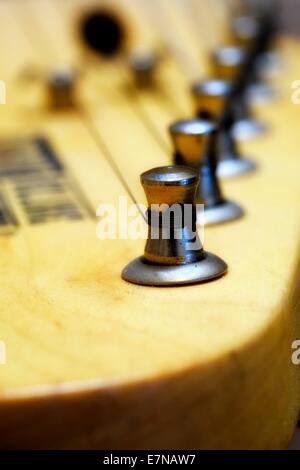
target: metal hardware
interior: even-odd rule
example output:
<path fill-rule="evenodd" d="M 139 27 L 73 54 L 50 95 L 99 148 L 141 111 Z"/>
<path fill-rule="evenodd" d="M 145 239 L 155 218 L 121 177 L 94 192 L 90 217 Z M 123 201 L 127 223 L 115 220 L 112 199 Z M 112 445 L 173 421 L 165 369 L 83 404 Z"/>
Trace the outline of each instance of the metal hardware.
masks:
<path fill-rule="evenodd" d="M 237 46 L 225 46 L 217 49 L 212 55 L 212 65 L 213 75 L 219 79 L 231 81 L 233 85 L 233 89 L 231 95 L 231 103 L 233 123 L 231 131 L 236 139 L 243 140 L 252 138 L 264 132 L 265 127 L 255 119 L 251 114 L 248 98 L 248 88 L 253 85 L 254 79 L 254 73 L 255 65 L 251 57 L 244 48 Z"/>
<path fill-rule="evenodd" d="M 172 286 L 199 283 L 212 280 L 221 276 L 227 272 L 227 265 L 218 257 L 210 253 L 205 252 L 198 235 L 196 226 L 195 195 L 199 179 L 197 170 L 183 166 L 167 166 L 153 169 L 141 174 L 141 182 L 145 191 L 148 203 L 148 220 L 149 230 L 144 255 L 134 260 L 126 266 L 122 273 L 122 278 L 129 282 L 142 285 L 155 286 Z"/>
<path fill-rule="evenodd" d="M 195 100 L 196 108 L 196 114 L 200 117 L 211 119 L 217 123 L 219 128 L 218 139 L 218 162 L 217 175 L 223 178 L 234 177 L 246 173 L 255 169 L 255 165 L 252 161 L 241 157 L 237 144 L 231 132 L 234 121 L 231 100 L 233 89 L 232 83 L 225 80 L 207 80 L 198 83 L 193 86 L 192 91 Z"/>
<path fill-rule="evenodd" d="M 155 73 L 159 60 L 157 54 L 152 50 L 143 46 L 137 46 L 131 51 L 129 55 L 128 60 L 129 67 L 133 75 L 135 83 L 138 87 L 149 87 L 153 85 L 155 78 Z"/>
<path fill-rule="evenodd" d="M 227 200 L 223 197 L 216 172 L 217 168 L 217 154 L 218 132 L 217 125 L 211 121 L 199 119 L 177 121 L 170 128 L 170 132 L 174 147 L 174 154 L 175 162 L 179 164 L 184 164 L 197 169 L 199 171 L 200 181 L 196 195 L 196 203 L 200 204 L 204 204 L 204 223 L 207 225 L 213 225 L 228 222 L 240 218 L 243 214 L 242 208 L 233 202 Z"/>

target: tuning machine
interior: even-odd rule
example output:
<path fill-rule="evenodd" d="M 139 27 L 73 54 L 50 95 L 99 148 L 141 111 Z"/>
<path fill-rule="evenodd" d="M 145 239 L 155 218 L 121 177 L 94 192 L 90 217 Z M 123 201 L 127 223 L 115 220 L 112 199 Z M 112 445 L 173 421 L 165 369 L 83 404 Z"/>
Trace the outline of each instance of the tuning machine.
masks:
<path fill-rule="evenodd" d="M 249 57 L 247 73 L 248 77 L 248 85 L 247 94 L 248 98 L 251 102 L 258 103 L 266 102 L 271 100 L 275 97 L 275 92 L 269 83 L 264 83 L 263 80 L 273 73 L 278 71 L 278 58 L 274 59 L 275 53 L 268 50 L 271 42 L 270 33 L 264 21 L 259 17 L 251 15 L 234 16 L 231 23 L 231 33 L 232 41 L 237 45 L 244 48 L 247 52 Z"/>
<path fill-rule="evenodd" d="M 48 95 L 48 100 L 51 107 L 55 109 L 66 109 L 71 108 L 76 105 L 76 100 L 78 80 L 81 75 L 81 72 L 73 67 L 65 65 L 55 67 L 48 72 L 46 76 L 47 89 Z"/>
<path fill-rule="evenodd" d="M 244 8 L 241 9 L 233 15 L 231 23 L 231 33 L 236 40 L 243 43 L 243 45 L 249 45 L 250 41 L 254 46 L 254 52 L 257 56 L 265 54 L 272 46 L 273 41 L 279 26 L 280 11 L 282 4 L 282 0 L 252 0 L 244 3 Z"/>
<path fill-rule="evenodd" d="M 232 127 L 235 121 L 233 115 L 231 99 L 233 91 L 232 83 L 225 80 L 205 80 L 195 84 L 192 88 L 195 104 L 196 115 L 201 118 L 207 118 L 212 120 L 217 123 L 219 128 L 218 137 L 218 145 L 217 149 L 218 155 L 218 163 L 217 174 L 222 178 L 228 178 L 238 176 L 249 172 L 255 170 L 255 165 L 252 161 L 241 156 L 236 142 L 232 133 Z"/>
<path fill-rule="evenodd" d="M 204 251 L 196 228 L 195 194 L 197 189 L 199 174 L 197 170 L 183 166 L 167 166 L 153 169 L 141 174 L 141 182 L 145 191 L 148 203 L 148 237 L 145 248 L 144 256 L 135 259 L 125 267 L 122 273 L 122 278 L 129 282 L 142 285 L 155 286 L 172 286 L 199 283 L 212 280 L 221 276 L 227 272 L 227 265 L 219 257 Z"/>
<path fill-rule="evenodd" d="M 76 104 L 77 99 L 78 83 L 82 73 L 80 69 L 66 64 L 60 64 L 48 68 L 47 70 L 39 69 L 32 67 L 22 71 L 19 78 L 25 83 L 30 83 L 40 87 L 45 91 L 46 101 L 49 108 L 56 110 L 63 110 L 73 108 Z"/>
<path fill-rule="evenodd" d="M 240 206 L 235 203 L 224 198 L 221 190 L 216 171 L 217 170 L 218 156 L 217 148 L 219 131 L 216 124 L 212 121 L 201 119 L 179 120 L 169 127 L 170 133 L 174 146 L 174 159 L 176 164 L 183 164 L 196 169 L 199 173 L 199 183 L 196 195 L 196 204 L 204 204 L 204 225 L 214 225 L 224 223 L 238 219 L 243 216 L 243 211 Z"/>
<path fill-rule="evenodd" d="M 232 82 L 233 88 L 231 95 L 231 100 L 232 116 L 234 121 L 232 124 L 232 131 L 235 138 L 242 140 L 249 139 L 258 135 L 264 132 L 265 128 L 262 124 L 252 117 L 249 105 L 248 95 L 249 81 L 249 77 L 251 73 L 252 66 L 247 53 L 245 49 L 239 46 L 232 45 L 220 47 L 214 51 L 211 56 L 212 72 L 213 77 L 223 80 L 228 80 Z"/>
<path fill-rule="evenodd" d="M 133 77 L 134 82 L 137 87 L 141 88 L 145 88 L 152 87 L 155 83 L 155 78 L 158 66 L 161 58 L 157 52 L 153 48 L 143 45 L 138 45 L 130 50 L 127 58 L 128 62 L 129 69 Z"/>

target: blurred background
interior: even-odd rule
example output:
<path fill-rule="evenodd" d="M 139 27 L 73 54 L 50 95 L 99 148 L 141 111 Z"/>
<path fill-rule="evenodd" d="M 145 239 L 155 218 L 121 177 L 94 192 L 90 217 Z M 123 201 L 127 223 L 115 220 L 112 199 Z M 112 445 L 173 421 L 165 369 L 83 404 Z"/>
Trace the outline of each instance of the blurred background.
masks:
<path fill-rule="evenodd" d="M 282 29 L 292 34 L 300 35 L 300 0 L 282 0 L 282 14 L 281 23 Z M 260 0 L 263 1 L 265 0 Z"/>

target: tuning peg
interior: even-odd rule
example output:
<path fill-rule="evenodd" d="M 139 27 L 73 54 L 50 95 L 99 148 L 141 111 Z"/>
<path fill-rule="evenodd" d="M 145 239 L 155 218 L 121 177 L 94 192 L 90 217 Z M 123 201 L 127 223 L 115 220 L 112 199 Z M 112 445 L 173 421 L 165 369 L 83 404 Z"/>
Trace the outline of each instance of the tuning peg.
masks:
<path fill-rule="evenodd" d="M 212 52 L 211 57 L 211 64 L 212 74 L 218 78 L 234 82 L 236 82 L 243 79 L 242 87 L 244 84 L 244 79 L 245 81 L 244 73 L 248 58 L 247 53 L 242 47 L 235 45 L 228 45 L 219 47 Z"/>
<path fill-rule="evenodd" d="M 213 76 L 219 79 L 232 81 L 233 89 L 231 96 L 231 104 L 234 122 L 231 128 L 235 138 L 243 140 L 252 138 L 264 132 L 264 126 L 252 117 L 249 105 L 248 97 L 249 77 L 254 75 L 252 73 L 253 64 L 250 64 L 246 51 L 242 48 L 238 46 L 225 46 L 215 50 L 211 57 L 212 70 Z"/>
<path fill-rule="evenodd" d="M 232 39 L 237 45 L 245 48 L 252 53 L 255 53 L 259 46 L 258 44 L 260 40 L 262 30 L 261 23 L 257 18 L 251 15 L 240 15 L 232 17 L 231 26 L 231 33 Z"/>
<path fill-rule="evenodd" d="M 70 66 L 65 65 L 61 66 L 58 66 L 49 71 L 46 76 L 47 88 L 49 103 L 51 107 L 57 109 L 61 109 L 70 108 L 74 106 L 76 102 L 76 92 L 79 73 L 76 69 Z"/>
<path fill-rule="evenodd" d="M 24 83 L 32 83 L 43 87 L 47 95 L 47 104 L 54 109 L 65 109 L 70 108 L 76 105 L 76 94 L 79 77 L 83 74 L 80 70 L 70 65 L 58 65 L 56 66 L 45 70 L 34 67 L 27 68 L 22 71 L 18 78 Z"/>
<path fill-rule="evenodd" d="M 261 18 L 250 15 L 237 16 L 232 19 L 231 30 L 232 38 L 233 42 L 247 50 L 249 57 L 248 61 L 247 74 L 248 87 L 247 96 L 251 102 L 265 102 L 273 99 L 275 94 L 273 89 L 268 83 L 264 83 L 263 78 L 268 70 L 267 63 L 270 69 L 270 56 L 274 58 L 274 54 L 268 53 L 268 43 L 271 41 L 268 38 L 269 33 L 266 34 L 266 27 L 265 22 Z M 273 61 L 273 69 L 274 67 L 274 59 Z"/>
<path fill-rule="evenodd" d="M 205 225 L 213 225 L 228 222 L 240 218 L 243 214 L 243 210 L 236 203 L 226 200 L 222 194 L 216 171 L 217 167 L 217 146 L 218 132 L 217 125 L 211 121 L 200 119 L 192 119 L 175 122 L 170 128 L 170 133 L 174 146 L 174 158 L 176 164 L 183 164 L 198 170 L 200 179 L 196 196 L 196 204 L 204 204 L 204 221 Z"/>
<path fill-rule="evenodd" d="M 148 238 L 143 256 L 136 259 L 126 266 L 122 273 L 122 279 L 137 284 L 153 286 L 172 286 L 197 283 L 211 280 L 224 275 L 227 271 L 227 266 L 219 257 L 204 251 L 197 232 L 196 224 L 195 195 L 198 183 L 199 174 L 197 170 L 183 166 L 167 166 L 153 169 L 141 174 L 141 182 L 145 191 L 148 203 Z"/>
<path fill-rule="evenodd" d="M 255 1 L 251 0 L 247 5 L 235 15 L 233 17 L 233 33 L 234 29 L 237 35 L 241 36 L 241 35 L 245 36 L 245 31 L 253 36 L 256 33 L 257 38 L 256 43 L 256 54 L 264 54 L 269 48 L 272 43 L 274 37 L 279 28 L 281 8 L 282 8 L 282 0 L 263 0 L 265 1 L 257 0 Z"/>
<path fill-rule="evenodd" d="M 198 83 L 193 86 L 192 91 L 195 100 L 196 110 L 196 115 L 201 118 L 208 118 L 213 120 L 219 125 L 218 140 L 218 166 L 217 170 L 218 176 L 225 178 L 238 176 L 245 173 L 255 170 L 255 164 L 250 160 L 243 158 L 238 150 L 236 142 L 232 134 L 232 128 L 234 121 L 231 104 L 231 99 L 233 88 L 232 83 L 225 80 L 207 80 Z"/>
<path fill-rule="evenodd" d="M 132 49 L 129 54 L 128 59 L 128 63 L 129 67 L 134 79 L 136 86 L 141 87 L 149 87 L 154 85 L 155 77 L 155 73 L 157 69 L 159 62 L 159 58 L 157 53 L 151 48 L 141 45 Z"/>

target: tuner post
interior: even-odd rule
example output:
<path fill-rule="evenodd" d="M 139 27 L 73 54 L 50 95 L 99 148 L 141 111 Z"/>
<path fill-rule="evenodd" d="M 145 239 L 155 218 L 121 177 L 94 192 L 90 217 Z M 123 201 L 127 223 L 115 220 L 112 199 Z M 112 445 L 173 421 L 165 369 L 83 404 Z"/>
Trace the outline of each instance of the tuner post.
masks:
<path fill-rule="evenodd" d="M 159 58 L 156 52 L 150 48 L 141 45 L 136 47 L 131 50 L 128 56 L 128 65 L 134 80 L 135 84 L 138 88 L 147 88 L 152 87 L 155 83 L 155 76 L 156 72 L 159 62 Z"/>
<path fill-rule="evenodd" d="M 237 15 L 233 16 L 230 27 L 230 31 L 232 39 L 237 45 L 247 49 L 251 54 L 255 54 L 256 50 L 259 46 L 260 39 L 262 30 L 261 23 L 257 17 L 250 15 L 242 14 L 244 15 Z"/>
<path fill-rule="evenodd" d="M 148 220 L 148 237 L 145 248 L 144 255 L 134 260 L 126 266 L 122 273 L 122 278 L 129 282 L 142 285 L 155 286 L 172 286 L 205 282 L 219 277 L 227 273 L 227 265 L 218 257 L 210 253 L 205 252 L 197 232 L 196 221 L 195 195 L 199 179 L 198 170 L 184 166 L 168 166 L 153 169 L 141 174 L 141 181 L 147 198 L 148 206 L 147 216 Z"/>
<path fill-rule="evenodd" d="M 201 119 L 189 119 L 175 122 L 170 128 L 170 133 L 174 147 L 174 158 L 176 163 L 186 165 L 195 168 L 199 173 L 199 183 L 196 195 L 196 204 L 204 204 L 204 223 L 207 225 L 213 225 L 228 222 L 240 218 L 243 214 L 243 210 L 236 203 L 226 200 L 222 194 L 217 175 L 217 153 L 218 131 L 217 125 L 212 121 Z"/>
<path fill-rule="evenodd" d="M 213 76 L 221 80 L 226 80 L 232 82 L 233 88 L 232 88 L 230 105 L 232 109 L 232 117 L 234 121 L 232 124 L 232 132 L 235 138 L 243 140 L 252 138 L 264 132 L 264 126 L 251 116 L 248 97 L 248 90 L 252 80 L 253 75 L 252 70 L 255 67 L 249 53 L 243 48 L 235 45 L 228 46 L 220 47 L 214 51 L 211 57 L 212 70 Z"/>
<path fill-rule="evenodd" d="M 55 109 L 65 109 L 70 108 L 74 106 L 76 102 L 77 80 L 77 74 L 75 70 L 71 67 L 65 66 L 61 66 L 54 69 L 48 73 L 47 78 L 47 87 L 49 102 L 51 107 Z"/>
<path fill-rule="evenodd" d="M 192 88 L 192 93 L 194 98 L 196 110 L 196 115 L 201 118 L 206 118 L 211 119 L 218 124 L 219 129 L 218 136 L 218 144 L 217 148 L 218 158 L 218 166 L 217 170 L 218 176 L 223 178 L 239 176 L 255 169 L 254 163 L 250 160 L 242 158 L 235 140 L 232 133 L 232 127 L 235 122 L 231 102 L 233 91 L 233 86 L 231 82 L 220 80 L 206 80 L 196 83 Z"/>
<path fill-rule="evenodd" d="M 270 34 L 268 23 L 262 17 L 244 14 L 233 17 L 231 24 L 231 34 L 232 40 L 236 45 L 244 48 L 248 55 L 247 78 L 248 86 L 247 95 L 251 101 L 257 101 L 261 102 L 270 100 L 274 98 L 274 91 L 269 84 L 263 82 L 263 76 L 266 69 L 266 63 L 270 65 L 270 58 L 275 57 L 268 51 L 273 33 Z"/>

